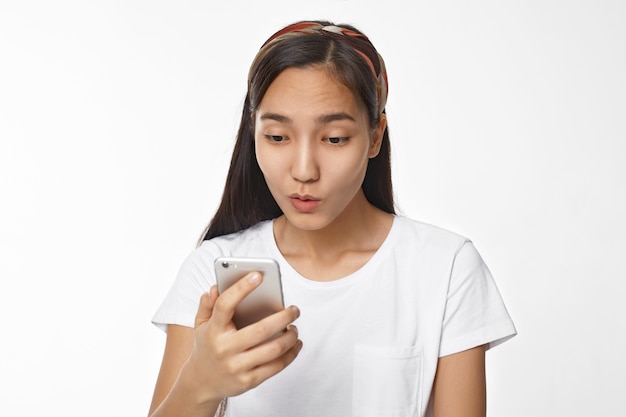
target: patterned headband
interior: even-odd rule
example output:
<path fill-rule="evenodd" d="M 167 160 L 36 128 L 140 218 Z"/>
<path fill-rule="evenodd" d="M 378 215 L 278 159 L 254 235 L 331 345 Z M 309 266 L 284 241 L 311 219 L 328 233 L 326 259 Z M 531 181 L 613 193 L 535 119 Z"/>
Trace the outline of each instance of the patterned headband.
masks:
<path fill-rule="evenodd" d="M 386 105 L 388 90 L 388 83 L 386 69 L 383 59 L 366 36 L 362 34 L 350 29 L 332 25 L 327 26 L 314 22 L 300 22 L 288 26 L 275 33 L 264 43 L 256 57 L 255 62 L 264 55 L 269 46 L 280 40 L 308 34 L 321 34 L 330 36 L 347 44 L 353 48 L 364 60 L 372 72 L 376 81 L 379 107 L 379 114 L 383 112 Z"/>

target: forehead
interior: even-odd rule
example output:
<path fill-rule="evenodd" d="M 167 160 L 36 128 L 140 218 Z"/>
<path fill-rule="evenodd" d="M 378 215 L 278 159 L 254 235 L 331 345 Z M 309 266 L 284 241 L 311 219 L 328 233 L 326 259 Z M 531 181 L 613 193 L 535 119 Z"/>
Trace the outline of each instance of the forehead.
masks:
<path fill-rule="evenodd" d="M 258 111 L 265 111 L 309 114 L 330 111 L 342 111 L 351 113 L 356 116 L 360 113 L 366 114 L 365 109 L 361 102 L 350 89 L 333 76 L 331 71 L 321 66 L 300 68 L 288 68 L 281 72 L 270 85 L 262 99 Z"/>

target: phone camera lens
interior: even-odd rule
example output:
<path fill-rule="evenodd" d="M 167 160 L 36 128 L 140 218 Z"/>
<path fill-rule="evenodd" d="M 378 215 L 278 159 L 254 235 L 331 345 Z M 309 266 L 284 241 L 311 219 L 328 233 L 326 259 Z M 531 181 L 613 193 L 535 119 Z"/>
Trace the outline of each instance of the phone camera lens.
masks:
<path fill-rule="evenodd" d="M 222 262 L 222 267 L 225 268 L 229 268 L 229 266 L 230 266 L 228 262 Z"/>

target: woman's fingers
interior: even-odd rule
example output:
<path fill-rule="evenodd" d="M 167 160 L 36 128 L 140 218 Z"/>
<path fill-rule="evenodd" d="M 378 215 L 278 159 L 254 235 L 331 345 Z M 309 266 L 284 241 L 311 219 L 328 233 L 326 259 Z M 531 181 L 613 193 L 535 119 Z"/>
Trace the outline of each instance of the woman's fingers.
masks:
<path fill-rule="evenodd" d="M 241 346 L 242 350 L 246 350 L 256 346 L 282 333 L 292 323 L 300 316 L 300 310 L 295 306 L 290 306 L 255 323 L 240 329 L 234 337 L 234 341 Z"/>
<path fill-rule="evenodd" d="M 195 328 L 206 322 L 211 318 L 214 306 L 218 295 L 216 286 L 212 286 L 209 292 L 203 294 L 200 301 L 195 320 Z"/>
<path fill-rule="evenodd" d="M 230 363 L 229 374 L 235 376 L 244 391 L 255 387 L 267 379 L 279 373 L 295 360 L 302 347 L 302 342 L 298 338 L 297 330 L 294 326 L 290 326 L 290 328 L 281 335 L 276 338 L 255 347 L 240 354 L 236 361 Z"/>
<path fill-rule="evenodd" d="M 298 338 L 298 332 L 296 326 L 289 325 L 286 330 L 279 334 L 272 334 L 273 338 L 256 345 L 242 352 L 238 358 L 237 365 L 246 370 L 251 370 L 277 359 L 284 355 L 296 345 L 300 342 Z"/>
<path fill-rule="evenodd" d="M 293 346 L 281 355 L 270 361 L 256 367 L 250 371 L 250 379 L 256 383 L 257 385 L 280 372 L 293 362 L 298 355 L 303 345 L 301 340 L 297 339 Z"/>

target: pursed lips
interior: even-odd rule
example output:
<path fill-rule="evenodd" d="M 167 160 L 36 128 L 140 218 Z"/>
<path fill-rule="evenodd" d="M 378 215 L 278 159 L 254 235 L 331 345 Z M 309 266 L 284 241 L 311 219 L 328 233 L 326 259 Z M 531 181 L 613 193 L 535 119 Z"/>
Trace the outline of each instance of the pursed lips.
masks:
<path fill-rule="evenodd" d="M 289 195 L 290 201 L 295 209 L 300 212 L 312 212 L 319 205 L 321 200 L 313 196 L 307 194 L 303 195 L 296 193 Z"/>
<path fill-rule="evenodd" d="M 306 194 L 303 195 L 296 193 L 289 195 L 289 198 L 292 199 L 296 199 L 306 201 L 320 201 L 320 199 L 310 195 Z"/>

